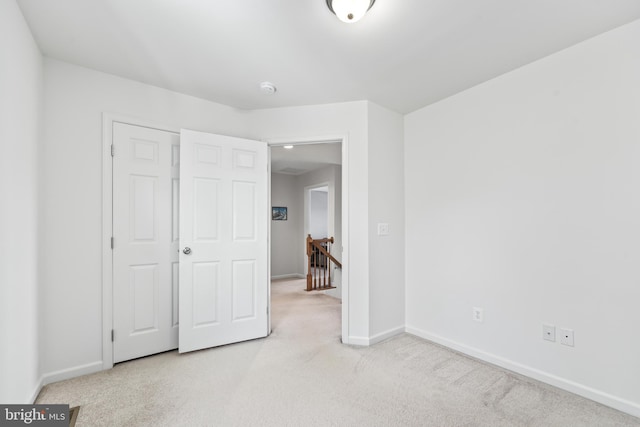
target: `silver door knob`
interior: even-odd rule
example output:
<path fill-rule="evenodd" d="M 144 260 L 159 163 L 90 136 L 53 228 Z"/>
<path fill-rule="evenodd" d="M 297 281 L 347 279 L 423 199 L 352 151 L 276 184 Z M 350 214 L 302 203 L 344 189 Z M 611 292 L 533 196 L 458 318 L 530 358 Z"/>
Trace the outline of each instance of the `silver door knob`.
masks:
<path fill-rule="evenodd" d="M 183 252 L 186 256 L 187 255 L 191 254 L 191 248 L 187 247 L 186 246 L 183 250 Z"/>

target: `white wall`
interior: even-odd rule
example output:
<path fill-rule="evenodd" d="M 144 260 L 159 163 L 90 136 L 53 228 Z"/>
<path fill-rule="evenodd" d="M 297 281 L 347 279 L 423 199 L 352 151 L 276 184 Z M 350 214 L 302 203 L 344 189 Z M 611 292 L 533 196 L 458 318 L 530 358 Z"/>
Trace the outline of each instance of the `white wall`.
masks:
<path fill-rule="evenodd" d="M 349 283 L 348 298 L 344 306 L 348 306 L 349 319 L 348 324 L 349 330 L 345 332 L 349 343 L 368 343 L 369 331 L 369 281 L 368 230 L 368 170 L 367 103 L 363 101 L 337 104 L 258 110 L 249 113 L 251 136 L 258 139 L 299 141 L 309 137 L 317 138 L 343 136 L 347 138 L 346 144 L 348 176 L 343 176 L 348 190 L 348 205 L 341 206 L 346 212 L 348 223 L 342 225 L 349 230 L 349 241 L 343 244 L 349 246 L 350 259 L 344 260 L 348 265 L 343 272 L 347 272 Z"/>
<path fill-rule="evenodd" d="M 309 230 L 312 237 L 316 239 L 325 238 L 329 236 L 328 225 L 328 191 L 311 190 L 309 194 L 310 198 L 309 203 Z"/>
<path fill-rule="evenodd" d="M 38 300 L 38 150 L 41 131 L 42 75 L 42 57 L 16 3 L 12 0 L 0 1 L 0 234 L 0 402 L 5 404 L 16 403 L 32 403 L 39 389 L 40 375 L 39 363 Z"/>
<path fill-rule="evenodd" d="M 636 21 L 406 116 L 405 140 L 406 192 L 406 295 L 407 325 L 411 332 L 614 406 L 638 416 L 640 412 L 640 309 L 639 260 L 640 248 L 640 21 Z M 575 330 L 575 348 L 541 340 L 543 322 Z M 484 323 L 472 321 L 473 306 L 484 308 Z"/>
<path fill-rule="evenodd" d="M 47 382 L 102 369 L 102 285 L 101 280 L 102 228 L 102 112 L 109 112 L 141 119 L 176 128 L 182 127 L 223 134 L 260 139 L 276 137 L 285 138 L 334 136 L 338 135 L 347 137 L 351 175 L 349 179 L 349 211 L 352 257 L 349 263 L 351 278 L 348 340 L 353 343 L 367 343 L 369 334 L 368 263 L 367 103 L 361 102 L 246 112 L 46 58 L 44 62 L 44 142 L 41 154 L 42 185 L 41 189 L 42 221 L 41 252 L 46 255 L 41 261 L 42 292 L 41 323 L 41 341 L 42 369 Z"/>
<path fill-rule="evenodd" d="M 102 286 L 101 282 L 102 196 L 102 112 L 108 112 L 131 116 L 177 128 L 181 127 L 241 137 L 246 126 L 243 113 L 228 107 L 46 58 L 44 67 L 45 85 L 45 142 L 42 152 L 42 182 L 41 195 L 43 224 L 42 245 L 43 258 L 41 271 L 42 291 L 42 344 L 43 370 L 48 381 L 102 369 Z"/>
<path fill-rule="evenodd" d="M 349 259 L 342 259 L 345 265 L 343 273 L 348 275 L 348 292 L 346 303 L 349 312 L 347 339 L 350 344 L 369 344 L 404 331 L 404 296 L 403 292 L 404 270 L 403 256 L 404 234 L 403 147 L 403 123 L 402 116 L 366 101 L 348 103 L 251 111 L 249 117 L 253 137 L 258 139 L 299 141 L 311 137 L 322 140 L 324 136 L 334 137 L 338 135 L 346 136 L 346 176 L 342 175 L 347 190 L 341 207 L 346 213 L 347 223 L 341 226 L 348 229 L 349 241 L 342 244 L 348 248 Z M 392 233 L 383 240 L 378 239 L 375 230 L 377 222 L 389 222 Z"/>
<path fill-rule="evenodd" d="M 369 235 L 370 321 L 370 336 L 371 342 L 379 341 L 404 331 L 405 319 L 405 282 L 404 278 L 405 262 L 404 256 L 405 240 L 404 213 L 404 125 L 403 116 L 372 103 L 368 103 L 369 169 L 369 218 L 368 231 Z M 389 235 L 378 236 L 378 223 L 385 223 L 389 225 Z"/>
<path fill-rule="evenodd" d="M 284 221 L 271 221 L 271 278 L 302 276 L 299 266 L 299 256 L 300 246 L 299 242 L 301 237 L 300 228 L 303 220 L 302 203 L 302 194 L 298 189 L 296 176 L 276 173 L 271 173 L 271 205 L 288 207 L 288 219 Z"/>

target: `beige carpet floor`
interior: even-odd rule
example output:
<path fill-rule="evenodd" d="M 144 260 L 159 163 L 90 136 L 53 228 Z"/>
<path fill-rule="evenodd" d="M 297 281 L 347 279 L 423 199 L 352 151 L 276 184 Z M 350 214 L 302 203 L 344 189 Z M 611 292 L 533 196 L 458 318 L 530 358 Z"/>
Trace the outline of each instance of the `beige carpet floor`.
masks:
<path fill-rule="evenodd" d="M 68 403 L 72 406 L 82 406 L 76 426 L 450 426 L 640 426 L 639 419 L 577 396 L 461 355 L 406 333 L 366 349 L 340 344 L 340 301 L 322 294 L 303 292 L 304 281 L 282 281 L 272 283 L 272 335 L 268 338 L 181 355 L 174 351 L 119 364 L 110 370 L 49 385 L 43 389 L 36 403 Z"/>

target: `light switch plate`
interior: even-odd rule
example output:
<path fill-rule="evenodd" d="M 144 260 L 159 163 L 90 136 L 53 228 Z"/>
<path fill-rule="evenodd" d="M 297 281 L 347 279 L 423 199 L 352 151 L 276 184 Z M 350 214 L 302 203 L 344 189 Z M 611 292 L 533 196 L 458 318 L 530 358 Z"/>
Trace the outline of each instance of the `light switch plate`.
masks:
<path fill-rule="evenodd" d="M 477 322 L 482 323 L 483 321 L 483 308 L 475 307 L 473 307 L 472 310 L 473 320 Z"/>
<path fill-rule="evenodd" d="M 387 223 L 378 223 L 378 235 L 381 236 L 389 235 L 389 224 Z"/>

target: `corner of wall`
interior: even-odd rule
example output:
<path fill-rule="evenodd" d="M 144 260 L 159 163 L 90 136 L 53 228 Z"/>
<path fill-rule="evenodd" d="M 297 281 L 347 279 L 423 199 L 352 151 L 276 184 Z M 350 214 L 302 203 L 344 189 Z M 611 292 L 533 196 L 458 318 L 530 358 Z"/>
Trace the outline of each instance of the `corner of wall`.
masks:
<path fill-rule="evenodd" d="M 369 217 L 370 320 L 370 342 L 378 342 L 404 329 L 405 315 L 405 263 L 404 259 L 405 241 L 404 211 L 405 207 L 404 192 L 404 116 L 368 101 L 368 120 L 369 146 L 368 167 L 370 172 L 368 217 Z M 386 227 L 386 231 L 381 231 L 378 227 Z"/>
<path fill-rule="evenodd" d="M 0 198 L 12 209 L 2 209 L 0 225 L 0 282 L 0 310 L 1 314 L 0 337 L 3 349 L 0 353 L 0 402 L 5 403 L 28 403 L 39 390 L 40 363 L 39 336 L 38 217 L 39 213 L 38 162 L 41 134 L 41 116 L 43 95 L 42 78 L 42 55 L 16 2 L 11 0 L 0 3 L 0 26 L 3 30 L 3 36 L 0 40 L 0 91 L 2 98 L 0 105 L 0 141 L 3 150 L 0 159 Z"/>

